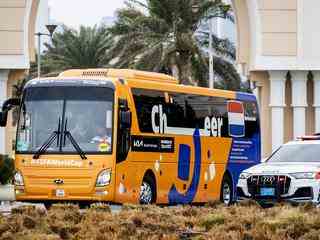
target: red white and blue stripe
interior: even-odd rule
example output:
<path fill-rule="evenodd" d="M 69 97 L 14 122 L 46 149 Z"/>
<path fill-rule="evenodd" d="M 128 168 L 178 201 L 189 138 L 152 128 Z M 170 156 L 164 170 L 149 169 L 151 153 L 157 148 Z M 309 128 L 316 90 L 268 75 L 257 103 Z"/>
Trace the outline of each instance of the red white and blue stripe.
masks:
<path fill-rule="evenodd" d="M 238 101 L 229 101 L 228 104 L 228 111 L 229 131 L 229 136 L 234 137 L 244 137 L 245 135 L 245 117 L 243 103 Z"/>

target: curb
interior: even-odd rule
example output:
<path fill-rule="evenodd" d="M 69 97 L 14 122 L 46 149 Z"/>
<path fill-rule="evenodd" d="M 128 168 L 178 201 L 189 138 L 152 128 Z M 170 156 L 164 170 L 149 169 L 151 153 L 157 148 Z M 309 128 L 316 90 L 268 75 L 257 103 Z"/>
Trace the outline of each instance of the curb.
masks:
<path fill-rule="evenodd" d="M 14 201 L 15 199 L 15 195 L 14 186 L 12 185 L 0 185 L 0 201 Z"/>

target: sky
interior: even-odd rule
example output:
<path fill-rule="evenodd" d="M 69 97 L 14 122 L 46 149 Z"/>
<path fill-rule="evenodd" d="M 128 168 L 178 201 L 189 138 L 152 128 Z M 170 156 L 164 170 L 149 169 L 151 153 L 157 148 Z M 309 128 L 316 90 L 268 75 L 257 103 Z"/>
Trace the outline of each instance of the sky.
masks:
<path fill-rule="evenodd" d="M 102 18 L 106 16 L 113 16 L 116 10 L 124 6 L 124 0 L 49 0 L 50 12 L 51 19 L 58 22 L 62 22 L 67 25 L 76 28 L 78 28 L 80 25 L 93 26 L 100 23 Z"/>

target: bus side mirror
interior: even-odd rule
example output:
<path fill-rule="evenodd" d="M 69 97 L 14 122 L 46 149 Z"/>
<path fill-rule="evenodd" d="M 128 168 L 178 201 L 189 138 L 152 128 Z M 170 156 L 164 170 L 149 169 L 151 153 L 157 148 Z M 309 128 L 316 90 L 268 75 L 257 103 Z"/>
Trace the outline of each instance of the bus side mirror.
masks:
<path fill-rule="evenodd" d="M 128 106 L 128 105 L 127 101 L 123 99 L 119 99 L 119 107 L 118 124 L 119 128 L 118 130 L 117 159 L 117 163 L 119 163 L 126 160 L 130 149 L 131 141 L 131 135 L 130 131 L 132 122 L 132 114 Z"/>
<path fill-rule="evenodd" d="M 8 112 L 0 112 L 0 127 L 6 127 L 7 123 L 7 120 Z"/>
<path fill-rule="evenodd" d="M 120 128 L 122 130 L 129 130 L 131 128 L 132 120 L 132 115 L 130 111 L 128 110 L 124 111 L 120 110 L 119 116 Z"/>
<path fill-rule="evenodd" d="M 2 112 L 0 112 L 0 127 L 6 127 L 7 123 L 8 112 L 14 108 L 20 106 L 20 99 L 16 98 L 12 98 L 7 100 L 3 103 L 2 110 Z"/>
<path fill-rule="evenodd" d="M 130 109 L 129 109 L 127 100 L 121 99 L 119 99 L 119 126 L 120 130 L 129 130 L 131 129 L 132 119 L 132 115 Z"/>

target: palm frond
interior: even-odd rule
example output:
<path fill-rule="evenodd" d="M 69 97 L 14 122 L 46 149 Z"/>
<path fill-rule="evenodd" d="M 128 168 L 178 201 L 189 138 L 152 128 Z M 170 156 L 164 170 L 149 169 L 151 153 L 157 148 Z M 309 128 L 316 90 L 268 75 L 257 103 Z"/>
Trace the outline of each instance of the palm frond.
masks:
<path fill-rule="evenodd" d="M 44 54 L 43 59 L 44 57 L 43 69 L 45 69 L 47 74 L 51 71 L 61 71 L 70 68 L 95 68 L 104 66 L 109 63 L 107 57 L 106 59 L 107 51 L 112 45 L 112 40 L 108 30 L 104 27 L 87 27 L 81 26 L 79 31 L 63 26 L 63 31 L 54 35 L 51 45 L 47 44 L 47 49 Z"/>
<path fill-rule="evenodd" d="M 211 1 L 207 0 L 127 0 L 127 7 L 118 11 L 118 19 L 114 25 L 110 30 L 112 37 L 115 39 L 113 47 L 108 51 L 108 55 L 116 67 L 129 67 L 153 71 L 159 71 L 164 68 L 174 67 L 172 63 L 178 67 L 179 74 L 181 82 L 193 84 L 196 78 L 201 85 L 207 84 L 208 58 L 205 49 L 208 45 L 209 34 L 205 33 L 198 33 L 199 24 L 204 22 L 211 18 L 222 17 L 228 19 L 232 19 L 232 14 L 230 6 L 225 4 L 220 0 Z M 213 35 L 213 45 L 216 55 L 216 63 L 215 67 L 216 74 L 227 81 L 229 86 L 233 88 L 237 88 L 237 83 L 232 84 L 237 81 L 237 73 L 232 65 L 228 60 L 233 60 L 235 57 L 235 47 L 227 40 L 218 38 Z M 187 76 L 190 72 L 193 76 Z M 229 68 L 231 72 L 227 72 Z"/>
<path fill-rule="evenodd" d="M 230 40 L 218 38 L 216 35 L 212 35 L 212 49 L 214 50 L 215 54 L 219 56 L 224 57 L 233 61 L 236 57 L 236 49 L 234 45 Z M 209 47 L 209 33 L 207 32 L 198 32 L 197 40 L 198 40 L 199 45 L 208 49 Z"/>
<path fill-rule="evenodd" d="M 241 80 L 239 75 L 233 64 L 221 58 L 214 56 L 213 59 L 214 72 L 220 79 L 218 86 L 220 85 L 220 87 L 223 86 L 223 89 L 233 90 L 236 91 L 240 90 L 241 86 Z"/>

